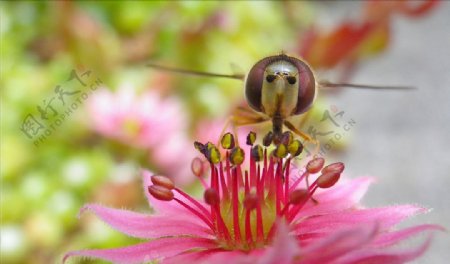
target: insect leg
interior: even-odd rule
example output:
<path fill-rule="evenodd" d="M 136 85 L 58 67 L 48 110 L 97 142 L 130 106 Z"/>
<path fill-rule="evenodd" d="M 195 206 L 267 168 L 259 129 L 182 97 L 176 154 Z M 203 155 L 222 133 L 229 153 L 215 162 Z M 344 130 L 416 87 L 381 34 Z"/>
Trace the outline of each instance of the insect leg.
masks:
<path fill-rule="evenodd" d="M 318 140 L 314 139 L 307 134 L 298 129 L 290 122 L 286 120 L 284 120 L 284 124 L 285 126 L 296 134 L 303 138 L 304 140 L 312 143 L 316 146 L 313 152 L 313 157 L 316 157 L 319 152 L 320 148 L 320 143 Z"/>
<path fill-rule="evenodd" d="M 228 127 L 231 126 L 233 133 L 234 136 L 236 140 L 235 141 L 236 146 L 239 146 L 239 143 L 237 135 L 237 128 L 239 127 L 258 124 L 265 122 L 270 120 L 263 117 L 257 116 L 251 117 L 245 116 L 247 117 L 234 115 L 229 117 L 228 117 L 222 130 L 221 131 L 218 142 L 218 145 L 220 145 L 220 141 Z"/>
<path fill-rule="evenodd" d="M 307 141 L 311 142 L 316 146 L 313 153 L 313 157 L 315 158 L 319 152 L 320 148 L 320 142 L 317 140 L 312 138 L 307 134 L 296 128 L 293 124 L 286 120 L 284 120 L 284 125 L 296 134 L 303 138 L 306 142 Z M 305 178 L 306 186 L 307 190 L 309 190 L 310 184 L 308 174 Z M 311 196 L 310 198 L 316 205 L 318 202 L 315 198 Z M 302 122 L 303 124 L 303 119 Z"/>
<path fill-rule="evenodd" d="M 225 133 L 225 132 L 232 122 L 232 117 L 228 117 L 225 122 L 225 124 L 221 131 L 219 136 L 218 139 L 217 146 L 220 146 L 221 144 L 221 140 Z M 234 128 L 234 125 L 233 128 L 233 134 L 236 139 L 236 132 Z M 238 142 L 236 140 L 236 142 L 238 146 Z"/>

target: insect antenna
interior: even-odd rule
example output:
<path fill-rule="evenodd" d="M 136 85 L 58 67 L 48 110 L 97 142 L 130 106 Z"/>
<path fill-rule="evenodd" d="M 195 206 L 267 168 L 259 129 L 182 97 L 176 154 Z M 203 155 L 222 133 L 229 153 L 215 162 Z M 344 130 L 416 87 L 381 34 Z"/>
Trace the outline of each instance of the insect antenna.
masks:
<path fill-rule="evenodd" d="M 208 77 L 212 77 L 227 78 L 231 79 L 244 80 L 245 76 L 246 75 L 240 74 L 222 74 L 214 73 L 199 71 L 184 69 L 172 67 L 163 66 L 158 64 L 152 63 L 151 62 L 146 64 L 146 66 L 157 70 L 170 72 L 189 75 Z"/>
<path fill-rule="evenodd" d="M 351 88 L 365 89 L 382 90 L 415 90 L 416 88 L 417 87 L 407 86 L 388 86 L 368 85 L 362 84 L 342 83 L 334 83 L 327 81 L 320 81 L 319 83 L 319 87 L 322 88 L 346 88 L 344 87 Z"/>

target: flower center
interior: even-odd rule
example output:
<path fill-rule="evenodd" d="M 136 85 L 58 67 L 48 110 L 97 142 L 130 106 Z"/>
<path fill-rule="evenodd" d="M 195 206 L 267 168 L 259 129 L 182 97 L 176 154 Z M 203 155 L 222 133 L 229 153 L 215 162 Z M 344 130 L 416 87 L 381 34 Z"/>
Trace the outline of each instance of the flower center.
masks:
<path fill-rule="evenodd" d="M 277 219 L 283 218 L 288 224 L 292 222 L 301 209 L 310 199 L 317 202 L 311 197 L 318 188 L 329 188 L 337 182 L 344 168 L 344 163 L 335 163 L 324 167 L 324 159 L 319 157 L 312 159 L 302 171 L 301 175 L 292 176 L 291 160 L 301 154 L 304 145 L 298 140 L 294 139 L 292 133 L 286 131 L 277 144 L 273 144 L 273 137 L 271 133 L 267 134 L 262 141 L 263 146 L 255 144 L 256 134 L 251 131 L 247 138 L 247 143 L 250 147 L 249 164 L 247 169 L 243 170 L 242 165 L 246 158 L 244 150 L 236 145 L 232 134 L 228 133 L 224 135 L 221 141 L 221 145 L 225 153 L 221 153 L 217 146 L 209 142 L 205 144 L 196 142 L 195 147 L 208 159 L 210 170 L 210 183 L 208 184 L 201 178 L 202 170 L 202 165 L 199 159 L 194 160 L 192 167 L 193 171 L 200 179 L 205 187 L 204 199 L 210 208 L 206 208 L 184 192 L 174 187 L 172 182 L 167 178 L 160 176 L 153 176 L 151 181 L 155 184 L 149 187 L 149 191 L 155 198 L 168 201 L 175 200 L 205 222 L 215 234 L 218 242 L 222 248 L 247 251 L 255 248 L 259 248 L 269 243 L 273 237 Z M 174 197 L 172 189 L 187 198 L 190 204 L 184 202 Z M 321 173 L 311 185 L 308 180 L 309 175 Z M 297 188 L 300 183 L 304 183 L 305 188 Z"/>

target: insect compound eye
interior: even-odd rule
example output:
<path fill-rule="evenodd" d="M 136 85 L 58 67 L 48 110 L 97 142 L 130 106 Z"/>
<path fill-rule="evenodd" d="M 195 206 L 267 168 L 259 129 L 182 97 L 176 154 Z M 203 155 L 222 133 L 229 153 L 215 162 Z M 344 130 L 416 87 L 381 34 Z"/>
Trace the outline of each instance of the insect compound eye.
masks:
<path fill-rule="evenodd" d="M 296 83 L 297 80 L 296 77 L 292 76 L 289 76 L 285 79 L 287 79 L 288 83 L 292 85 Z"/>
<path fill-rule="evenodd" d="M 276 76 L 271 74 L 270 74 L 266 76 L 266 81 L 270 83 L 272 83 L 276 78 Z"/>
<path fill-rule="evenodd" d="M 290 58 L 292 63 L 297 67 L 299 74 L 295 77 L 293 76 L 287 77 L 287 81 L 291 84 L 297 83 L 298 87 L 298 96 L 297 105 L 294 114 L 300 114 L 306 112 L 312 105 L 314 100 L 315 94 L 315 80 L 314 75 L 309 65 L 302 61 L 298 59 L 294 58 Z M 293 81 L 288 79 L 293 77 Z"/>

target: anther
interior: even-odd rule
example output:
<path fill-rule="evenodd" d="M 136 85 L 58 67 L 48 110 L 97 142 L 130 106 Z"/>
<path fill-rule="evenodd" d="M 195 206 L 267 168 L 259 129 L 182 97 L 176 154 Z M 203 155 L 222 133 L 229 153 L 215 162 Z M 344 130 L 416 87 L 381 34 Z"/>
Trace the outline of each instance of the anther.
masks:
<path fill-rule="evenodd" d="M 217 205 L 220 201 L 219 195 L 218 194 L 216 190 L 212 188 L 208 188 L 204 193 L 204 199 L 207 204 L 212 206 Z"/>
<path fill-rule="evenodd" d="M 191 169 L 194 175 L 198 177 L 202 176 L 204 172 L 204 168 L 203 163 L 201 159 L 196 157 L 196 158 L 193 159 L 191 163 Z"/>
<path fill-rule="evenodd" d="M 214 143 L 208 142 L 204 145 L 206 150 L 217 147 L 213 144 Z"/>
<path fill-rule="evenodd" d="M 255 145 L 251 150 L 251 155 L 253 159 L 257 162 L 262 160 L 264 155 L 263 148 L 259 145 Z"/>
<path fill-rule="evenodd" d="M 270 131 L 264 136 L 263 141 L 263 145 L 266 147 L 270 146 L 272 144 L 273 140 L 273 133 L 274 132 Z"/>
<path fill-rule="evenodd" d="M 289 194 L 289 202 L 292 204 L 298 204 L 306 200 L 307 200 L 309 194 L 308 190 L 304 189 L 297 189 L 293 191 Z"/>
<path fill-rule="evenodd" d="M 317 181 L 317 186 L 321 188 L 329 188 L 333 186 L 338 181 L 340 177 L 340 173 L 332 172 L 327 172 L 318 177 L 316 183 Z"/>
<path fill-rule="evenodd" d="M 169 201 L 173 200 L 174 196 L 173 192 L 169 189 L 165 187 L 158 185 L 152 185 L 148 187 L 148 192 L 155 198 L 159 200 L 165 201 Z"/>
<path fill-rule="evenodd" d="M 285 131 L 282 135 L 281 139 L 281 143 L 286 145 L 287 146 L 291 144 L 294 138 L 293 133 L 289 131 Z"/>
<path fill-rule="evenodd" d="M 252 131 L 247 135 L 246 144 L 252 146 L 253 146 L 253 145 L 256 140 L 256 133 Z"/>
<path fill-rule="evenodd" d="M 299 140 L 296 140 L 292 141 L 288 146 L 288 150 L 290 154 L 294 157 L 295 157 L 301 154 L 303 150 L 303 145 Z"/>
<path fill-rule="evenodd" d="M 167 177 L 158 175 L 155 175 L 151 177 L 151 180 L 153 184 L 159 186 L 164 187 L 170 190 L 171 190 L 174 188 L 174 184 L 172 180 Z"/>
<path fill-rule="evenodd" d="M 217 148 L 216 146 L 211 143 L 208 143 L 207 145 L 206 156 L 209 162 L 216 164 L 220 162 L 221 156 L 220 152 Z"/>
<path fill-rule="evenodd" d="M 233 134 L 229 133 L 225 133 L 227 134 L 224 134 L 221 140 L 221 144 L 224 149 L 231 149 L 235 147 L 235 142 Z"/>
<path fill-rule="evenodd" d="M 247 210 L 252 210 L 256 208 L 258 203 L 258 197 L 257 195 L 253 193 L 249 193 L 245 198 L 243 202 L 244 206 Z"/>
<path fill-rule="evenodd" d="M 201 153 L 205 155 L 205 145 L 197 141 L 194 142 L 194 147 Z"/>
<path fill-rule="evenodd" d="M 275 157 L 280 158 L 285 158 L 288 153 L 286 145 L 282 144 L 279 144 L 276 148 L 272 153 Z"/>
<path fill-rule="evenodd" d="M 340 174 L 341 173 L 344 171 L 345 167 L 344 163 L 340 162 L 335 162 L 337 163 L 333 163 L 327 166 L 322 169 L 322 174 L 324 174 L 330 172 L 335 172 Z"/>
<path fill-rule="evenodd" d="M 236 147 L 234 148 L 233 148 L 229 157 L 230 162 L 234 165 L 238 165 L 242 164 L 245 158 L 245 154 L 243 150 L 244 149 L 238 148 L 240 147 Z"/>
<path fill-rule="evenodd" d="M 306 166 L 306 170 L 310 173 L 316 173 L 320 171 L 323 167 L 325 160 L 322 158 L 314 158 L 313 160 L 309 161 L 307 165 Z"/>

